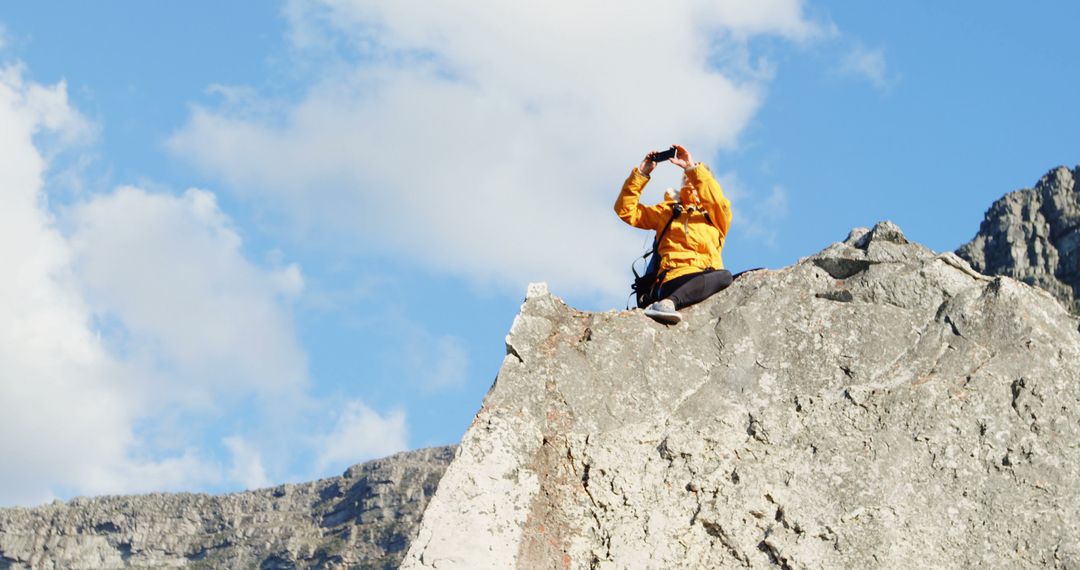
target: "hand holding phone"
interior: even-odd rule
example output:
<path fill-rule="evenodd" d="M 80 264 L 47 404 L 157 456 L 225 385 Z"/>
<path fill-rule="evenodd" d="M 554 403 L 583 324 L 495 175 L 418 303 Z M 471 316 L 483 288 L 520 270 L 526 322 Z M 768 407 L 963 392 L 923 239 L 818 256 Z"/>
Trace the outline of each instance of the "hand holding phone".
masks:
<path fill-rule="evenodd" d="M 651 160 L 658 163 L 669 160 L 676 156 L 676 148 L 673 146 L 667 150 L 654 153 L 650 156 Z"/>
<path fill-rule="evenodd" d="M 681 168 L 686 169 L 693 167 L 694 163 L 689 151 L 684 147 L 680 145 L 673 145 L 672 150 L 675 154 L 670 160 L 675 165 Z"/>

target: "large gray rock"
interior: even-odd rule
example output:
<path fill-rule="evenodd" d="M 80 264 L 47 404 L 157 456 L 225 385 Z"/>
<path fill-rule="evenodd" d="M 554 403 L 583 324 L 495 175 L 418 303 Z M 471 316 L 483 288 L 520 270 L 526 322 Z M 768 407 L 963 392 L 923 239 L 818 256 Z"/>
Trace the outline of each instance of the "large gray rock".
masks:
<path fill-rule="evenodd" d="M 1080 195 L 1076 186 L 1080 171 L 1080 166 L 1071 171 L 1060 166 L 1042 177 L 1033 189 L 1023 189 L 1006 194 L 989 208 L 975 238 L 957 250 L 957 254 L 968 261 L 977 271 L 992 275 L 1006 275 L 1043 288 L 1050 292 L 1074 312 L 1078 310 L 1077 300 L 1080 293 Z"/>
<path fill-rule="evenodd" d="M 343 476 L 313 482 L 221 496 L 194 494 L 162 494 L 81 499 L 34 508 L 0 509 L 0 569 L 141 568 L 341 568 L 345 567 L 396 568 L 415 532 L 421 514 L 453 454 L 453 446 L 409 452 L 351 467 Z"/>
<path fill-rule="evenodd" d="M 728 290 L 684 311 L 685 320 L 672 328 L 655 323 L 638 311 L 598 313 L 576 311 L 538 285 L 532 287 L 507 339 L 507 353 L 497 379 L 432 500 L 402 567 L 447 569 L 568 568 L 608 569 L 765 567 L 804 568 L 1015 568 L 1080 567 L 1080 323 L 1047 293 L 1010 278 L 982 276 L 952 253 L 938 254 L 908 241 L 896 226 L 884 222 L 783 270 L 748 273 Z"/>

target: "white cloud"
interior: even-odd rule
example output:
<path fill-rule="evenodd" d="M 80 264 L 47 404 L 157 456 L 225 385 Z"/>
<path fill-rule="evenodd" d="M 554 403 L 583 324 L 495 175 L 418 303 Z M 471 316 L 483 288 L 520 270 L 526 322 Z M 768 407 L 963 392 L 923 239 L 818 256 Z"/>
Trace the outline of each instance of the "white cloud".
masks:
<path fill-rule="evenodd" d="M 336 408 L 337 402 L 317 401 L 309 395 L 306 357 L 291 324 L 289 302 L 304 290 L 303 271 L 277 251 L 267 269 L 248 261 L 240 236 L 209 191 L 193 189 L 178 196 L 125 187 L 70 205 L 60 225 L 49 208 L 44 182 L 50 156 L 65 144 L 82 141 L 93 128 L 68 102 L 64 83 L 46 87 L 28 80 L 19 65 L 0 68 L 0 314 L 0 435 L 0 456 L 10 468 L 0 471 L 0 505 L 39 503 L 57 496 L 208 488 L 212 486 L 265 485 L 269 480 L 263 461 L 281 464 L 315 451 L 303 444 L 326 437 L 309 427 Z M 359 447 L 337 444 L 332 460 L 357 461 L 387 447 L 405 448 L 405 416 L 397 411 L 384 418 L 355 402 L 338 429 L 349 434 L 352 424 L 389 428 L 390 438 Z M 224 417 L 242 431 L 222 441 L 208 441 L 213 423 Z M 232 454 L 228 466 L 212 459 L 219 444 Z"/>
<path fill-rule="evenodd" d="M 613 11 L 607 2 L 578 2 L 572 10 L 554 10 L 543 2 L 370 2 L 326 0 L 289 4 L 292 36 L 300 50 L 299 61 L 325 63 L 324 71 L 299 103 L 268 114 L 266 102 L 195 109 L 186 127 L 171 139 L 171 148 L 248 195 L 276 205 L 305 227 L 328 228 L 359 248 L 399 256 L 430 267 L 516 288 L 528 281 L 549 280 L 560 291 L 601 292 L 621 299 L 626 287 L 626 267 L 639 246 L 610 210 L 623 177 L 647 150 L 679 141 L 706 160 L 720 148 L 732 146 L 761 103 L 762 79 L 730 76 L 710 66 L 720 51 L 763 33 L 802 42 L 827 32 L 804 17 L 801 1 L 746 2 L 689 1 L 658 7 L 655 3 L 633 2 Z"/>
<path fill-rule="evenodd" d="M 894 81 L 888 75 L 886 59 L 883 50 L 879 49 L 871 50 L 857 44 L 841 61 L 839 70 L 842 74 L 860 77 L 866 80 L 878 90 L 887 90 Z"/>
<path fill-rule="evenodd" d="M 58 136 L 62 143 L 69 144 L 85 141 L 94 134 L 94 125 L 70 105 L 68 100 L 66 83 L 62 80 L 51 86 L 42 85 L 25 79 L 25 67 L 21 64 L 11 64 L 0 68 L 0 81 L 9 91 L 12 96 L 11 103 L 26 123 L 23 127 L 28 129 L 29 136 L 48 134 Z"/>
<path fill-rule="evenodd" d="M 79 478 L 65 486 L 64 490 L 88 496 L 105 494 L 158 492 L 165 491 L 194 490 L 224 483 L 224 477 L 220 467 L 207 459 L 195 449 L 185 449 L 178 453 L 159 459 L 145 459 L 139 457 L 136 445 L 119 450 L 116 456 L 95 457 L 93 462 L 83 465 L 76 474 L 53 471 L 42 473 L 38 484 L 54 486 L 65 478 Z M 55 449 L 41 450 L 45 453 L 55 453 Z"/>
<path fill-rule="evenodd" d="M 394 410 L 382 416 L 358 400 L 346 403 L 336 420 L 335 425 L 330 433 L 320 439 L 316 447 L 319 451 L 315 463 L 317 471 L 322 472 L 334 467 L 343 467 L 359 461 L 388 455 L 405 449 L 407 441 L 407 429 L 404 411 Z"/>
<path fill-rule="evenodd" d="M 254 448 L 241 436 L 231 436 L 224 439 L 223 442 L 232 455 L 232 462 L 229 474 L 229 479 L 240 482 L 246 488 L 250 489 L 267 487 L 272 483 L 267 476 L 262 461 L 261 454 Z"/>
<path fill-rule="evenodd" d="M 125 363 L 112 357 L 89 325 L 90 312 L 69 269 L 73 253 L 46 208 L 41 188 L 47 162 L 32 142 L 37 134 L 49 133 L 61 140 L 76 140 L 87 124 L 68 104 L 64 85 L 44 86 L 25 80 L 21 66 L 0 68 L 0 258 L 5 266 L 0 285 L 0 398 L 6 410 L 0 416 L 0 455 L 11 468 L 4 470 L 0 492 L 0 503 L 45 501 L 62 490 L 85 492 L 121 487 L 135 474 L 160 483 L 154 476 L 155 462 L 141 460 L 127 453 L 137 442 L 132 426 L 139 416 L 140 402 L 127 389 L 131 371 Z M 186 471 L 173 477 L 196 479 L 202 474 Z"/>
<path fill-rule="evenodd" d="M 151 193 L 132 187 L 124 187 L 79 206 L 71 213 L 73 268 L 95 313 L 123 323 L 124 346 L 129 358 L 143 362 L 172 379 L 172 397 L 193 401 L 210 401 L 231 391 L 269 396 L 299 391 L 307 383 L 306 358 L 293 332 L 290 318 L 277 295 L 295 293 L 303 281 L 298 268 L 291 265 L 279 271 L 266 271 L 251 264 L 244 256 L 241 239 L 208 191 L 192 189 L 178 197 Z"/>
<path fill-rule="evenodd" d="M 283 294 L 289 296 L 297 296 L 303 291 L 305 282 L 301 271 L 299 265 L 293 263 L 284 267 L 275 274 L 275 281 L 277 289 Z"/>

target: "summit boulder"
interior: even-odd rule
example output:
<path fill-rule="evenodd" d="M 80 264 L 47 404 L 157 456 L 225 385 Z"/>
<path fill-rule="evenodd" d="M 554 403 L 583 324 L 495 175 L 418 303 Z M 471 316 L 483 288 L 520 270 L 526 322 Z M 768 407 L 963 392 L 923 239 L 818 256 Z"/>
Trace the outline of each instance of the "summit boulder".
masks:
<path fill-rule="evenodd" d="M 953 253 L 939 254 L 908 240 L 896 225 L 883 221 L 785 269 L 747 273 L 725 291 L 685 311 L 683 323 L 666 327 L 635 311 L 596 313 L 577 311 L 539 285 L 532 286 L 508 336 L 502 369 L 431 501 L 402 567 L 407 569 L 856 568 L 1080 567 L 1080 322 L 1047 293 L 1009 277 L 985 277 Z"/>

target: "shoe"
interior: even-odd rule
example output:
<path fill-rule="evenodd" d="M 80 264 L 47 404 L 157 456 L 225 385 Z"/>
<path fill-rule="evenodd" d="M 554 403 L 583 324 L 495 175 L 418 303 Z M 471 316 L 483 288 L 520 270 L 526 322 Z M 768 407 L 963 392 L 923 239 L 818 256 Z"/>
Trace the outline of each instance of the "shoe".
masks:
<path fill-rule="evenodd" d="M 666 324 L 676 324 L 680 322 L 682 318 L 681 314 L 675 309 L 674 302 L 669 299 L 664 299 L 654 303 L 644 310 L 644 314 L 659 322 Z"/>

